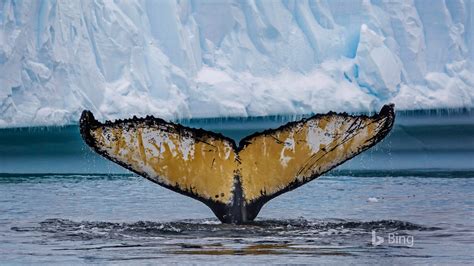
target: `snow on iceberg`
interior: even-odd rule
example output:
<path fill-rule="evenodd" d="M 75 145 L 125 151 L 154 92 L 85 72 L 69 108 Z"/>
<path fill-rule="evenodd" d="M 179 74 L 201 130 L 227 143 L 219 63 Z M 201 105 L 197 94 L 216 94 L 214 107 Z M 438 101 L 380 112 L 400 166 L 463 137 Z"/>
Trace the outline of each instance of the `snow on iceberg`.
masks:
<path fill-rule="evenodd" d="M 361 27 L 360 40 L 357 52 L 357 60 L 358 74 L 357 81 L 360 86 L 365 88 L 377 97 L 383 99 L 387 99 L 395 95 L 396 95 L 401 82 L 402 70 L 402 64 L 398 56 L 393 53 L 384 43 L 384 39 L 368 28 L 364 23 Z"/>
<path fill-rule="evenodd" d="M 474 104 L 473 37 L 474 5 L 469 1 L 456 0 L 344 1 L 159 1 L 150 0 L 105 1 L 21 1 L 5 0 L 0 5 L 0 127 L 43 125 L 61 125 L 75 123 L 83 109 L 91 109 L 101 120 L 150 114 L 168 119 L 239 116 L 258 116 L 282 114 L 304 114 L 330 111 L 374 111 L 386 102 L 395 102 L 398 109 L 472 108 Z"/>

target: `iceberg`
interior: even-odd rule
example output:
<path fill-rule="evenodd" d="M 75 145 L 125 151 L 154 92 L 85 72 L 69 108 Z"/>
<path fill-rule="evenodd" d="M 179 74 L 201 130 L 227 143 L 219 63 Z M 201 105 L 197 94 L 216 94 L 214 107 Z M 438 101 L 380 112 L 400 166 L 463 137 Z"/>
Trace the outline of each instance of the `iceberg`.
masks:
<path fill-rule="evenodd" d="M 42 126 L 76 124 L 83 109 L 92 110 L 100 120 L 149 115 L 171 119 L 310 114 L 332 110 L 352 112 L 371 112 L 392 101 L 399 110 L 458 108 L 471 109 L 474 105 L 474 42 L 474 6 L 471 1 L 456 0 L 446 1 L 437 0 L 283 1 L 166 1 L 140 0 L 118 1 L 21 1 L 5 0 L 0 5 L 0 127 Z"/>

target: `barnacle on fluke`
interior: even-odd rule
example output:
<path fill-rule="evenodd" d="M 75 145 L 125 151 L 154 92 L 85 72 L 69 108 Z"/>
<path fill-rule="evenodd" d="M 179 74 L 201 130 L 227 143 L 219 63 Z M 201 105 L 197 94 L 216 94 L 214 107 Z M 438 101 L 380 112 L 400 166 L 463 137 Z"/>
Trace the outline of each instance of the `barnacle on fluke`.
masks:
<path fill-rule="evenodd" d="M 294 189 L 314 179 L 371 147 L 383 139 L 391 129 L 395 120 L 394 105 L 390 104 L 383 107 L 378 115 L 370 116 L 360 115 L 356 116 L 345 113 L 336 113 L 318 114 L 306 119 L 284 125 L 276 129 L 271 129 L 248 136 L 241 140 L 238 146 L 233 140 L 220 134 L 200 129 L 194 129 L 149 116 L 102 123 L 98 122 L 90 111 L 83 111 L 80 121 L 81 134 L 87 144 L 104 157 L 162 186 L 205 203 L 223 223 L 243 223 L 254 220 L 264 204 L 273 198 L 283 193 Z"/>

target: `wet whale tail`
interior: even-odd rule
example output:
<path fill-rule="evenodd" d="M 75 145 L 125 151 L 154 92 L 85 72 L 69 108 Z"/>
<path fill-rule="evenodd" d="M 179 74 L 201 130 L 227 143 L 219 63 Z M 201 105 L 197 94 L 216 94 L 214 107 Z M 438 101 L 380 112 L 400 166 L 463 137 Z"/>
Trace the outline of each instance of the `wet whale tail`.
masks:
<path fill-rule="evenodd" d="M 373 146 L 384 138 L 392 128 L 395 118 L 394 107 L 392 103 L 383 107 L 379 113 L 372 116 L 360 115 L 356 116 L 343 113 L 318 114 L 306 119 L 289 123 L 278 128 L 256 133 L 242 139 L 238 145 L 231 139 L 213 132 L 190 128 L 153 117 L 137 118 L 101 123 L 96 120 L 90 111 L 83 111 L 80 121 L 81 134 L 86 143 L 102 156 L 162 186 L 200 201 L 207 205 L 223 223 L 244 223 L 254 220 L 264 204 L 275 197 L 300 186 L 316 178 Z"/>

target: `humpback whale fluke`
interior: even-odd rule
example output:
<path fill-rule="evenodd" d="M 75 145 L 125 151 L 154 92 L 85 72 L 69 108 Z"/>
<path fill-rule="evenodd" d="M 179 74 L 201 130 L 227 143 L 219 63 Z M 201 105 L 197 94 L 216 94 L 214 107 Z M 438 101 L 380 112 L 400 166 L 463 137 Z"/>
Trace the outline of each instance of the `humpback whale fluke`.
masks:
<path fill-rule="evenodd" d="M 98 153 L 110 160 L 158 184 L 174 191 L 198 200 L 207 205 L 223 223 L 243 223 L 254 220 L 264 204 L 276 196 L 296 188 L 316 178 L 371 147 L 383 139 L 391 129 L 395 120 L 394 105 L 384 105 L 379 113 L 372 116 L 330 112 L 326 114 L 320 114 L 295 122 L 291 122 L 276 129 L 272 129 L 250 135 L 241 140 L 238 146 L 233 140 L 220 134 L 200 129 L 194 129 L 153 117 L 127 119 L 101 123 L 95 119 L 91 111 L 83 111 L 80 121 L 81 134 L 86 143 Z"/>

